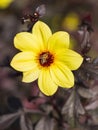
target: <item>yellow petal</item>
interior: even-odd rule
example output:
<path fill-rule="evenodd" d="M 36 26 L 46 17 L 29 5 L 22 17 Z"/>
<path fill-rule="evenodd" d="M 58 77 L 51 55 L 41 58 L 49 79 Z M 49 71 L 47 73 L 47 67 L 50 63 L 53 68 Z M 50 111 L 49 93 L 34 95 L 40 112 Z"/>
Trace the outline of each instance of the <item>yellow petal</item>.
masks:
<path fill-rule="evenodd" d="M 37 38 L 43 46 L 43 49 L 46 49 L 48 40 L 52 34 L 50 28 L 49 29 L 48 24 L 47 26 L 44 22 L 38 21 L 38 23 L 37 21 L 33 27 L 33 30 L 32 31 L 34 35 L 36 35 Z"/>
<path fill-rule="evenodd" d="M 39 77 L 38 81 L 39 87 L 42 92 L 43 93 L 48 96 L 52 95 L 57 91 L 58 87 L 53 81 L 50 74 L 49 70 L 47 70 L 43 69 L 40 74 Z"/>
<path fill-rule="evenodd" d="M 11 62 L 11 66 L 15 69 L 22 72 L 25 71 L 26 71 L 30 70 L 36 66 L 37 66 L 37 62 L 36 64 L 34 57 L 35 59 L 35 56 L 33 52 L 21 52 L 17 54 L 16 54 L 13 58 Z"/>
<path fill-rule="evenodd" d="M 56 62 L 54 66 L 53 64 L 50 68 L 50 70 L 51 76 L 55 83 L 62 87 L 66 88 L 70 88 L 73 87 L 74 83 L 74 78 L 73 74 L 69 69 L 69 68 L 62 63 L 58 62 Z"/>
<path fill-rule="evenodd" d="M 30 83 L 28 82 L 33 82 L 34 81 L 38 78 L 40 71 L 38 68 L 39 67 L 35 67 L 31 70 L 26 72 L 23 72 L 23 77 L 22 81 L 25 82 Z"/>
<path fill-rule="evenodd" d="M 48 42 L 48 49 L 52 51 L 55 50 L 62 48 L 68 48 L 69 46 L 69 34 L 68 33 L 63 31 L 59 31 L 59 32 L 54 33 L 50 38 Z"/>
<path fill-rule="evenodd" d="M 22 33 L 18 33 L 15 37 L 14 40 L 14 44 L 16 48 L 22 51 L 36 51 L 36 52 L 40 50 L 40 41 L 39 43 L 37 38 L 35 38 L 37 37 L 32 34 L 27 32 L 20 32 Z"/>
<path fill-rule="evenodd" d="M 57 60 L 65 63 L 69 69 L 74 70 L 78 69 L 82 63 L 83 61 L 83 57 L 79 54 L 76 52 L 69 49 L 64 50 L 63 48 L 60 53 L 60 51 L 59 50 L 56 54 L 56 58 Z"/>

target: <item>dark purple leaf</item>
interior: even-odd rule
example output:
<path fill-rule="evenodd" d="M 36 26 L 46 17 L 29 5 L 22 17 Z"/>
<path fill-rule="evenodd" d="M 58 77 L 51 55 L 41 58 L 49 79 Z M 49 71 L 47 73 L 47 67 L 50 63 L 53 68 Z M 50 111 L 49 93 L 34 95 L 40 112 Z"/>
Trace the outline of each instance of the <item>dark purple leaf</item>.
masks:
<path fill-rule="evenodd" d="M 85 98 L 89 98 L 87 99 L 94 97 L 95 95 L 95 93 L 90 89 L 85 88 L 81 87 L 79 89 L 78 87 L 78 92 L 80 95 L 81 96 Z"/>
<path fill-rule="evenodd" d="M 73 90 L 66 103 L 65 104 L 62 109 L 62 113 L 64 117 L 65 120 L 68 121 L 69 124 L 73 127 L 75 125 L 76 115 L 81 114 L 85 114 L 85 111 L 80 101 L 80 99 L 76 91 L 74 90 Z"/>
<path fill-rule="evenodd" d="M 48 117 L 44 117 L 40 119 L 35 128 L 35 130 L 54 130 L 55 124 L 55 123 L 54 119 Z"/>
<path fill-rule="evenodd" d="M 88 111 L 88 113 L 90 117 L 88 120 L 88 124 L 90 125 L 94 125 L 92 126 L 97 125 L 98 127 L 98 106 L 97 109 L 92 110 Z"/>
<path fill-rule="evenodd" d="M 92 102 L 87 105 L 86 105 L 85 109 L 88 110 L 96 110 L 94 109 L 98 108 L 98 99 Z"/>
<path fill-rule="evenodd" d="M 28 117 L 27 118 L 25 114 L 22 114 L 20 118 L 20 124 L 21 130 L 33 130 L 33 126 L 31 121 Z"/>
<path fill-rule="evenodd" d="M 94 65 L 98 65 L 98 57 L 94 59 L 93 62 Z"/>
<path fill-rule="evenodd" d="M 64 116 L 65 120 L 67 120 L 69 124 L 73 127 L 74 127 L 75 123 L 75 116 L 74 118 L 75 114 L 74 116 L 75 110 L 74 112 L 75 108 L 75 95 L 76 97 L 75 93 L 76 94 L 75 90 L 73 90 L 66 103 L 65 104 L 62 109 L 62 113 Z"/>
<path fill-rule="evenodd" d="M 20 115 L 18 111 L 17 113 L 9 114 L 1 116 L 0 117 L 0 129 L 5 129 L 9 127 L 19 116 Z"/>
<path fill-rule="evenodd" d="M 81 103 L 79 96 L 77 95 L 76 99 L 75 110 L 76 108 L 76 113 L 79 114 L 84 115 L 85 113 L 85 111 L 83 105 Z"/>
<path fill-rule="evenodd" d="M 70 114 L 73 113 L 71 111 L 73 111 L 74 101 L 75 100 L 75 94 L 74 91 L 71 94 L 69 97 L 66 103 L 65 103 L 65 105 L 63 106 L 63 108 L 62 108 L 62 114 L 67 114 L 68 111 L 70 111 Z M 70 116 L 71 116 L 71 115 Z"/>

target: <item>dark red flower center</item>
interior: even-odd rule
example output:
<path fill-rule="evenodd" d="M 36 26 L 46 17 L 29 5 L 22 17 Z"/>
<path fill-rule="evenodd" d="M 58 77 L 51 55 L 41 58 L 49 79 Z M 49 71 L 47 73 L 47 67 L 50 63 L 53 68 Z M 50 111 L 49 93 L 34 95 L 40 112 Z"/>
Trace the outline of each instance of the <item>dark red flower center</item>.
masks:
<path fill-rule="evenodd" d="M 47 67 L 51 65 L 51 62 L 52 64 L 54 60 L 54 56 L 49 52 L 42 52 L 39 57 L 39 61 L 41 66 Z"/>

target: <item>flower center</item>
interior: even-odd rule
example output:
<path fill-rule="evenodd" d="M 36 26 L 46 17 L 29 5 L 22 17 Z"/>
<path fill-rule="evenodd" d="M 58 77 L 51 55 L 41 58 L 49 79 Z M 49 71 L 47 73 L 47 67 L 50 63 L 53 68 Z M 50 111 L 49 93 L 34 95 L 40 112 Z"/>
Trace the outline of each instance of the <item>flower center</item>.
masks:
<path fill-rule="evenodd" d="M 39 61 L 41 66 L 47 67 L 51 65 L 51 62 L 52 64 L 54 60 L 54 56 L 49 52 L 42 52 L 39 57 Z"/>

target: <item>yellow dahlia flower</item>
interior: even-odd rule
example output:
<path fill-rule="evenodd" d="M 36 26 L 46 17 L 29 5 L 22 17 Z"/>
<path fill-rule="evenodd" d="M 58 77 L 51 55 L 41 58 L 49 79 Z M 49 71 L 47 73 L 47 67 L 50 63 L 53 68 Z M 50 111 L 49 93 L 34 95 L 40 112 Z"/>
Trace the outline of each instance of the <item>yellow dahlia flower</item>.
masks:
<path fill-rule="evenodd" d="M 0 8 L 4 9 L 8 7 L 13 0 L 0 0 Z"/>
<path fill-rule="evenodd" d="M 15 47 L 21 51 L 22 51 L 14 56 L 11 62 L 11 66 L 15 69 L 19 71 L 23 72 L 23 77 L 22 81 L 25 82 L 31 82 L 37 79 L 38 79 L 39 90 L 40 89 L 46 96 L 53 95 L 57 90 L 59 85 L 60 86 L 64 88 L 71 88 L 74 84 L 74 76 L 71 70 L 75 70 L 78 69 L 81 64 L 83 60 L 82 56 L 75 52 L 69 49 L 69 35 L 67 32 L 61 31 L 57 32 L 52 35 L 52 33 L 49 27 L 44 23 L 40 21 L 38 21 L 34 26 L 32 30 L 32 33 L 26 32 L 22 32 L 16 35 L 14 39 L 14 43 Z"/>

